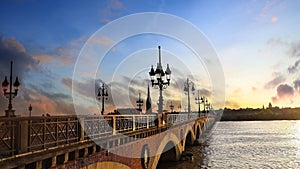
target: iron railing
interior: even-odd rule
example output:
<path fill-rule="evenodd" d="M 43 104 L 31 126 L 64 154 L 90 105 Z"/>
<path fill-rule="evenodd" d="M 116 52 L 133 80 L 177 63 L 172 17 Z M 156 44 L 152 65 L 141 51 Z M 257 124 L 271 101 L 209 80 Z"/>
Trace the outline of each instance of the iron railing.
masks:
<path fill-rule="evenodd" d="M 150 114 L 148 115 L 116 115 L 94 116 L 54 116 L 46 117 L 48 116 L 32 117 L 4 117 L 0 118 L 0 158 L 8 157 L 14 155 L 43 149 L 90 139 L 97 139 L 121 133 L 132 131 L 147 129 L 156 126 L 157 114 Z M 200 117 L 195 113 L 190 114 L 166 114 L 167 124 L 173 124 Z"/>

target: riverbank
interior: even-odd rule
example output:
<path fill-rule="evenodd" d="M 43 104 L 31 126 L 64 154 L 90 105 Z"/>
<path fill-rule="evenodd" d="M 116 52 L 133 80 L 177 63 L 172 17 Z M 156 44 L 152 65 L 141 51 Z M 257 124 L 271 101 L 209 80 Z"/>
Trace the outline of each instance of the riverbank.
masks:
<path fill-rule="evenodd" d="M 269 120 L 300 120 L 300 108 L 283 108 L 281 109 L 277 107 L 273 108 L 261 109 L 253 109 L 249 108 L 245 109 L 224 109 L 221 121 L 240 121 Z"/>

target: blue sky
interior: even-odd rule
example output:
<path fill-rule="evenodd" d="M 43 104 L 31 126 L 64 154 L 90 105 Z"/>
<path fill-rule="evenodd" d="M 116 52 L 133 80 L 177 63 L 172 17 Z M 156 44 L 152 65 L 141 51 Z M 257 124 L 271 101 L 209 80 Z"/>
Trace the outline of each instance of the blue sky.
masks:
<path fill-rule="evenodd" d="M 225 106 L 234 108 L 245 107 L 262 107 L 270 102 L 280 107 L 300 107 L 300 32 L 300 23 L 299 16 L 300 2 L 291 0 L 271 1 L 236 1 L 232 0 L 210 1 L 187 1 L 171 0 L 141 1 L 127 0 L 97 1 L 74 1 L 68 0 L 62 1 L 38 0 L 6 0 L 0 2 L 0 33 L 1 37 L 0 52 L 1 56 L 0 65 L 0 79 L 8 75 L 9 61 L 14 59 L 15 65 L 15 73 L 23 80 L 19 95 L 15 100 L 15 106 L 19 114 L 27 115 L 27 108 L 30 103 L 34 106 L 33 114 L 41 114 L 47 111 L 60 114 L 73 111 L 71 87 L 74 68 L 77 58 L 86 41 L 99 29 L 114 20 L 127 15 L 144 12 L 159 12 L 171 14 L 182 18 L 194 25 L 205 35 L 215 48 L 223 68 L 225 79 L 226 99 Z M 116 61 L 121 61 L 126 57 L 136 52 L 152 48 L 155 53 L 158 45 L 162 45 L 166 55 L 170 52 L 176 55 L 191 54 L 186 49 L 175 46 L 179 44 L 170 38 L 146 35 L 129 38 L 125 40 L 108 53 L 104 72 L 111 72 Z M 205 89 L 210 90 L 209 77 L 204 77 L 202 82 L 195 80 L 199 89 Z M 176 94 L 176 98 L 172 98 L 166 89 L 167 100 L 185 98 L 185 96 Z M 5 109 L 7 105 L 5 98 L 1 97 L 1 110 Z M 112 42 L 108 39 L 102 39 L 102 46 Z M 141 82 L 140 86 L 135 88 L 140 92 L 146 83 Z M 173 85 L 169 91 L 179 92 Z M 156 102 L 156 93 L 153 93 L 153 101 Z M 96 109 L 90 108 L 91 113 Z M 180 83 L 179 77 L 176 82 Z"/>

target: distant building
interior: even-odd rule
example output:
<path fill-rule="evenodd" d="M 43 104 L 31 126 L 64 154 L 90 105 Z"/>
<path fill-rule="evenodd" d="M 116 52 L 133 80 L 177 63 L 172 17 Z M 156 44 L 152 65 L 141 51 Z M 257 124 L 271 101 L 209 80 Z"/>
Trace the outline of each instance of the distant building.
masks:
<path fill-rule="evenodd" d="M 268 108 L 271 109 L 272 109 L 272 105 L 270 101 L 269 104 Z"/>

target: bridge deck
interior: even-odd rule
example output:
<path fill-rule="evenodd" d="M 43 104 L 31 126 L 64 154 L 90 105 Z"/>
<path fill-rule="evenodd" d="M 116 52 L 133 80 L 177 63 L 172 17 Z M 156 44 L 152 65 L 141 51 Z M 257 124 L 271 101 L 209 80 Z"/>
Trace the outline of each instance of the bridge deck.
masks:
<path fill-rule="evenodd" d="M 0 119 L 0 143 L 1 153 L 0 166 L 5 166 L 8 168 L 14 168 L 41 161 L 71 152 L 75 152 L 74 157 L 65 157 L 63 162 L 74 159 L 78 157 L 101 151 L 101 150 L 128 143 L 141 138 L 145 138 L 165 131 L 171 127 L 179 126 L 199 119 L 206 119 L 209 117 L 202 117 L 200 118 L 198 114 L 193 113 L 191 114 L 168 114 L 166 117 L 166 124 L 160 127 L 155 126 L 155 115 L 115 116 L 104 116 L 104 118 L 67 116 L 23 118 L 4 118 Z M 83 150 L 82 154 L 77 150 Z M 43 164 L 36 164 L 36 167 Z"/>

